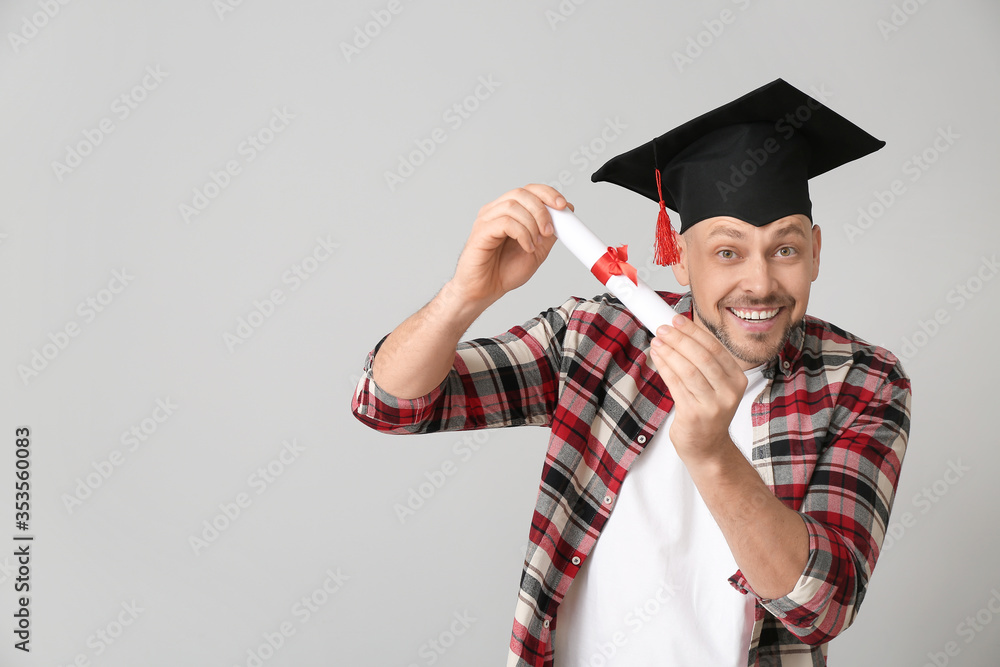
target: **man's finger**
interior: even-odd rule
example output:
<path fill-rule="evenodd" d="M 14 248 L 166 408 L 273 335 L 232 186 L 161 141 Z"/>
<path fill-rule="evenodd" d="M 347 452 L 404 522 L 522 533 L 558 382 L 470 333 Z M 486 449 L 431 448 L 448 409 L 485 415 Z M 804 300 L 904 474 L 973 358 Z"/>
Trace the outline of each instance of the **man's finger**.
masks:
<path fill-rule="evenodd" d="M 651 349 L 651 354 L 655 367 L 660 374 L 670 392 L 671 396 L 676 404 L 695 403 L 696 399 L 681 379 L 670 366 L 664 356 L 660 351 L 667 347 L 663 345 Z"/>
<path fill-rule="evenodd" d="M 561 193 L 553 187 L 543 184 L 536 184 L 532 183 L 525 186 L 524 188 L 539 198 L 545 204 L 553 208 L 560 209 L 565 205 L 569 205 L 572 211 L 572 207 Z"/>
<path fill-rule="evenodd" d="M 744 373 L 736 359 L 728 349 L 709 331 L 700 327 L 693 322 L 681 316 L 676 316 L 673 321 L 674 328 L 679 332 L 694 339 L 710 354 L 712 358 L 723 370 L 727 374 Z"/>
<path fill-rule="evenodd" d="M 699 371 L 712 390 L 722 389 L 730 384 L 729 377 L 735 372 L 743 373 L 737 364 L 730 368 L 725 363 L 725 359 L 718 353 L 708 348 L 702 340 L 692 335 L 691 329 L 699 329 L 695 326 L 681 328 L 664 326 L 657 338 L 667 343 L 663 347 L 669 347 Z"/>
<path fill-rule="evenodd" d="M 545 207 L 546 203 L 532 192 L 524 188 L 518 188 L 509 192 L 481 209 L 480 217 L 495 217 L 499 215 L 511 215 L 522 222 L 531 229 L 533 236 L 539 239 L 541 234 L 547 235 L 552 233 L 553 228 L 550 214 Z M 512 211 L 518 211 L 516 216 Z M 524 215 L 519 214 L 523 211 Z"/>
<path fill-rule="evenodd" d="M 700 403 L 704 402 L 699 397 L 715 394 L 715 387 L 702 371 L 702 369 L 669 341 L 661 345 L 653 346 L 653 352 L 662 361 L 661 366 L 665 366 L 674 377 L 673 385 L 668 384 L 672 393 L 678 383 L 695 400 Z"/>
<path fill-rule="evenodd" d="M 538 245 L 542 240 L 542 229 L 535 214 L 518 199 L 512 198 L 498 202 L 485 213 L 480 215 L 480 220 L 489 225 L 499 221 L 505 224 L 510 220 L 523 227 L 533 243 Z"/>

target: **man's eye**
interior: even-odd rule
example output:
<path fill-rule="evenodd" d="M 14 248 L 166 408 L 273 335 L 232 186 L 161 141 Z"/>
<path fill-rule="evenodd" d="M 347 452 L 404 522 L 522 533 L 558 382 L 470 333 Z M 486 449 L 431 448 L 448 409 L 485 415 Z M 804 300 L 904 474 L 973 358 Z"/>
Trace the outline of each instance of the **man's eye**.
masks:
<path fill-rule="evenodd" d="M 785 257 L 789 257 L 795 255 L 795 249 L 790 247 L 784 247 L 778 250 L 779 256 Z"/>
<path fill-rule="evenodd" d="M 735 253 L 731 250 L 721 250 L 718 255 L 724 259 L 731 259 L 735 257 Z"/>

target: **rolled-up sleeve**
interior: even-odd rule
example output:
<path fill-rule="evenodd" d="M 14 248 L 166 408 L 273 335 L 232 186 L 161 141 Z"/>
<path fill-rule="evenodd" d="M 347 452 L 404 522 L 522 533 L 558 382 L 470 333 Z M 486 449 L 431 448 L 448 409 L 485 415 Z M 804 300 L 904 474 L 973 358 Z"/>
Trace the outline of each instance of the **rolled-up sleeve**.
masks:
<path fill-rule="evenodd" d="M 580 299 L 572 296 L 557 308 L 552 308 L 496 337 L 471 339 L 457 344 L 452 368 L 440 384 L 423 396 L 409 399 L 398 398 L 387 392 L 375 382 L 372 371 L 375 356 L 389 334 L 384 336 L 368 354 L 352 399 L 351 410 L 356 418 L 371 428 L 391 434 L 408 434 L 527 425 L 548 426 L 558 397 L 562 358 L 562 342 L 573 310 Z"/>
<path fill-rule="evenodd" d="M 805 644 L 826 643 L 852 624 L 863 599 L 886 532 L 909 433 L 911 390 L 909 380 L 898 365 L 866 405 L 854 412 L 854 417 L 819 457 L 799 511 L 809 534 L 809 553 L 806 565 L 793 589 L 782 598 L 760 599 L 760 604 Z M 730 581 L 737 589 L 756 595 L 738 571 Z"/>

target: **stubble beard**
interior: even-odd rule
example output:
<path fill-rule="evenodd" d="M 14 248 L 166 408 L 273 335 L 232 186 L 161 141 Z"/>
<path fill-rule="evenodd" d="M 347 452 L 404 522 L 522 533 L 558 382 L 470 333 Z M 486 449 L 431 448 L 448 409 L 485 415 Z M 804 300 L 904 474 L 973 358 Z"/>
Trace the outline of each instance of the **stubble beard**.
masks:
<path fill-rule="evenodd" d="M 772 346 L 764 347 L 773 332 L 751 332 L 746 334 L 755 345 L 743 345 L 736 342 L 731 334 L 729 327 L 724 324 L 725 312 L 716 313 L 717 321 L 707 318 L 699 307 L 692 284 L 692 303 L 695 313 L 706 328 L 738 359 L 754 366 L 762 365 L 774 358 L 783 348 L 797 323 L 790 319 L 778 340 Z M 783 307 L 789 310 L 794 306 L 794 301 L 789 298 L 784 300 L 745 300 L 740 303 L 724 305 L 720 303 L 720 312 L 729 307 Z"/>

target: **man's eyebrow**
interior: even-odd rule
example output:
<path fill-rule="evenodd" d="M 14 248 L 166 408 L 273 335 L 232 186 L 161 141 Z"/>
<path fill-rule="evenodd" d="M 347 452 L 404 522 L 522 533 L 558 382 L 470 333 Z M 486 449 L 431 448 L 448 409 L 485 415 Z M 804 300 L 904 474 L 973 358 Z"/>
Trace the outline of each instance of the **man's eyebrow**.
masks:
<path fill-rule="evenodd" d="M 718 225 L 706 237 L 707 240 L 717 236 L 724 236 L 738 240 L 742 240 L 746 238 L 746 236 L 740 229 L 727 225 Z"/>
<path fill-rule="evenodd" d="M 775 240 L 791 236 L 798 236 L 804 240 L 808 237 L 799 223 L 792 223 L 786 225 L 778 230 L 774 235 Z"/>

